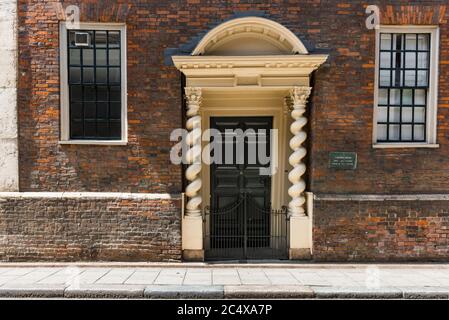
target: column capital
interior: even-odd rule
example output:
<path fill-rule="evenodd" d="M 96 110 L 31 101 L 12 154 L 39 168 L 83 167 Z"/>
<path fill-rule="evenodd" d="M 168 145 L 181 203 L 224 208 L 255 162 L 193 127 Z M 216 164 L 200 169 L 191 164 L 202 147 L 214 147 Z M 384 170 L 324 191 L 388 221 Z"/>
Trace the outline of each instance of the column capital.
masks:
<path fill-rule="evenodd" d="M 307 103 L 311 93 L 312 89 L 311 87 L 307 87 L 303 86 L 305 87 L 293 87 L 289 92 L 288 100 L 291 104 L 293 108 L 304 107 L 305 107 Z"/>
<path fill-rule="evenodd" d="M 202 88 L 198 87 L 185 87 L 185 97 L 187 101 L 188 105 L 200 105 L 202 101 Z"/>

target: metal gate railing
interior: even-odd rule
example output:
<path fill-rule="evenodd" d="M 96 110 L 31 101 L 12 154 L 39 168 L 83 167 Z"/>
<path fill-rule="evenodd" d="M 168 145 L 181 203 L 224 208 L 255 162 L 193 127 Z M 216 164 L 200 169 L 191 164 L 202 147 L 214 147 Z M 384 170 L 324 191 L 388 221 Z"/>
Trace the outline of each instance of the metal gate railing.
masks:
<path fill-rule="evenodd" d="M 206 259 L 211 260 L 238 260 L 261 259 L 288 259 L 287 235 L 288 225 L 288 217 L 286 206 L 279 210 L 275 210 L 259 206 L 253 197 L 249 194 L 242 194 L 236 202 L 226 207 L 217 209 L 209 207 L 206 208 L 204 217 L 205 221 L 205 249 Z"/>

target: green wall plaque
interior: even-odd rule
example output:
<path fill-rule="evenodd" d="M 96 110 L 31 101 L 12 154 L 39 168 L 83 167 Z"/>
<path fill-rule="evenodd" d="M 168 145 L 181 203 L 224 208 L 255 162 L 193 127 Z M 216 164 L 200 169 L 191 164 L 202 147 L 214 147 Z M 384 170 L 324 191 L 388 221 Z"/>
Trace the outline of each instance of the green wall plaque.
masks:
<path fill-rule="evenodd" d="M 355 170 L 357 167 L 357 153 L 353 152 L 331 152 L 329 155 L 329 169 L 344 170 Z"/>

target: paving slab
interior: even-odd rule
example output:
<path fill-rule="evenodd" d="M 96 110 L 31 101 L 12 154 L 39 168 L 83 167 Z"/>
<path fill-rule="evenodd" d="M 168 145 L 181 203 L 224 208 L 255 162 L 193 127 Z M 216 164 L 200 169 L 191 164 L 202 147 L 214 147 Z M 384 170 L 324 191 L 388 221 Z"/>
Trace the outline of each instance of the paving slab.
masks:
<path fill-rule="evenodd" d="M 188 269 L 186 273 L 184 279 L 183 284 L 186 285 L 212 285 L 212 270 L 208 270 Z"/>
<path fill-rule="evenodd" d="M 258 269 L 240 269 L 239 267 L 238 272 L 242 285 L 267 285 L 271 284 L 270 281 L 263 271 L 264 270 Z"/>
<path fill-rule="evenodd" d="M 158 276 L 160 272 L 160 270 L 152 270 L 148 271 L 136 270 L 125 282 L 125 284 L 138 284 L 149 285 L 153 284 L 155 280 Z"/>
<path fill-rule="evenodd" d="M 64 269 L 50 275 L 38 281 L 39 284 L 69 284 L 73 282 L 76 282 L 83 270 L 82 270 L 78 268 L 64 268 Z"/>
<path fill-rule="evenodd" d="M 160 273 L 156 279 L 154 283 L 157 285 L 182 285 L 186 273 L 186 269 L 175 269 L 169 268 L 171 269 L 163 269 Z"/>
<path fill-rule="evenodd" d="M 314 298 L 314 291 L 310 288 L 305 286 L 295 285 L 268 285 L 270 286 L 262 285 L 241 285 L 239 286 L 224 286 L 224 297 L 228 299 L 261 299 L 265 298 L 270 299 L 293 299 Z"/>
<path fill-rule="evenodd" d="M 69 298 L 83 298 L 87 299 L 104 298 L 110 299 L 114 298 L 123 299 L 139 299 L 143 298 L 143 294 L 145 286 L 141 285 L 120 285 L 108 284 L 110 285 L 102 284 L 93 284 L 89 285 L 75 286 L 70 286 L 65 289 L 64 293 L 64 297 Z"/>
<path fill-rule="evenodd" d="M 196 286 L 184 285 L 180 286 L 172 285 L 152 285 L 146 287 L 144 293 L 144 298 L 155 299 L 220 299 L 224 297 L 224 290 L 223 286 Z"/>
<path fill-rule="evenodd" d="M 136 271 L 133 269 L 112 269 L 107 273 L 96 281 L 95 283 L 102 284 L 122 284 Z"/>
<path fill-rule="evenodd" d="M 36 268 L 30 267 L 26 268 L 22 268 L 18 267 L 20 268 L 8 268 L 9 270 L 3 273 L 2 272 L 2 276 L 21 276 L 36 270 Z"/>
<path fill-rule="evenodd" d="M 78 276 L 73 278 L 73 280 L 78 282 L 82 284 L 92 284 L 94 283 L 106 274 L 112 269 L 108 268 L 90 268 L 88 269 L 82 269 L 82 271 Z"/>
<path fill-rule="evenodd" d="M 46 278 L 60 271 L 60 268 L 47 268 L 43 269 L 39 268 L 25 274 L 16 278 L 13 283 L 20 284 L 32 284 L 37 283 L 41 280 Z"/>
<path fill-rule="evenodd" d="M 299 285 L 300 283 L 288 270 L 276 269 L 263 269 L 263 271 L 269 280 L 272 285 Z"/>

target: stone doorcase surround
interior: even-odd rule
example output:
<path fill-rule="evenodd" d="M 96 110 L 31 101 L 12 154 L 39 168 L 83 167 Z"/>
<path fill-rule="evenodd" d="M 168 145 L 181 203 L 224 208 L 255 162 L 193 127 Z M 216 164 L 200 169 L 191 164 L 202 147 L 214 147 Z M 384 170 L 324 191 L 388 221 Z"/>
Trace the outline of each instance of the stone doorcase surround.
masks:
<path fill-rule="evenodd" d="M 203 228 L 203 219 L 202 212 L 208 200 L 202 189 L 209 190 L 205 172 L 209 172 L 201 162 L 201 129 L 206 129 L 202 123 L 209 123 L 208 119 L 202 119 L 201 115 L 215 105 L 220 105 L 220 111 L 233 116 L 241 116 L 258 111 L 250 101 L 260 99 L 278 99 L 280 105 L 290 114 L 291 120 L 281 124 L 290 125 L 291 134 L 279 135 L 279 144 L 288 144 L 290 149 L 285 165 L 288 175 L 278 186 L 288 182 L 289 201 L 285 201 L 285 195 L 278 192 L 273 195 L 279 205 L 288 205 L 290 218 L 289 243 L 289 259 L 305 259 L 311 256 L 312 216 L 311 203 L 313 196 L 306 192 L 306 184 L 302 178 L 307 169 L 306 165 L 302 162 L 307 152 L 303 145 L 307 138 L 304 128 L 308 120 L 304 115 L 312 89 L 310 85 L 310 74 L 327 60 L 327 55 L 310 54 L 300 40 L 290 31 L 276 22 L 261 17 L 246 17 L 231 20 L 220 25 L 206 34 L 189 56 L 172 56 L 173 63 L 186 77 L 185 97 L 187 108 L 187 119 L 186 128 L 189 132 L 187 139 L 189 150 L 187 156 L 188 166 L 185 174 L 188 182 L 185 192 L 187 198 L 182 223 L 182 239 L 183 259 L 193 261 L 204 261 Z M 233 103 L 246 100 L 248 107 L 232 108 Z M 264 111 L 262 102 L 260 112 L 267 112 L 268 106 Z"/>

